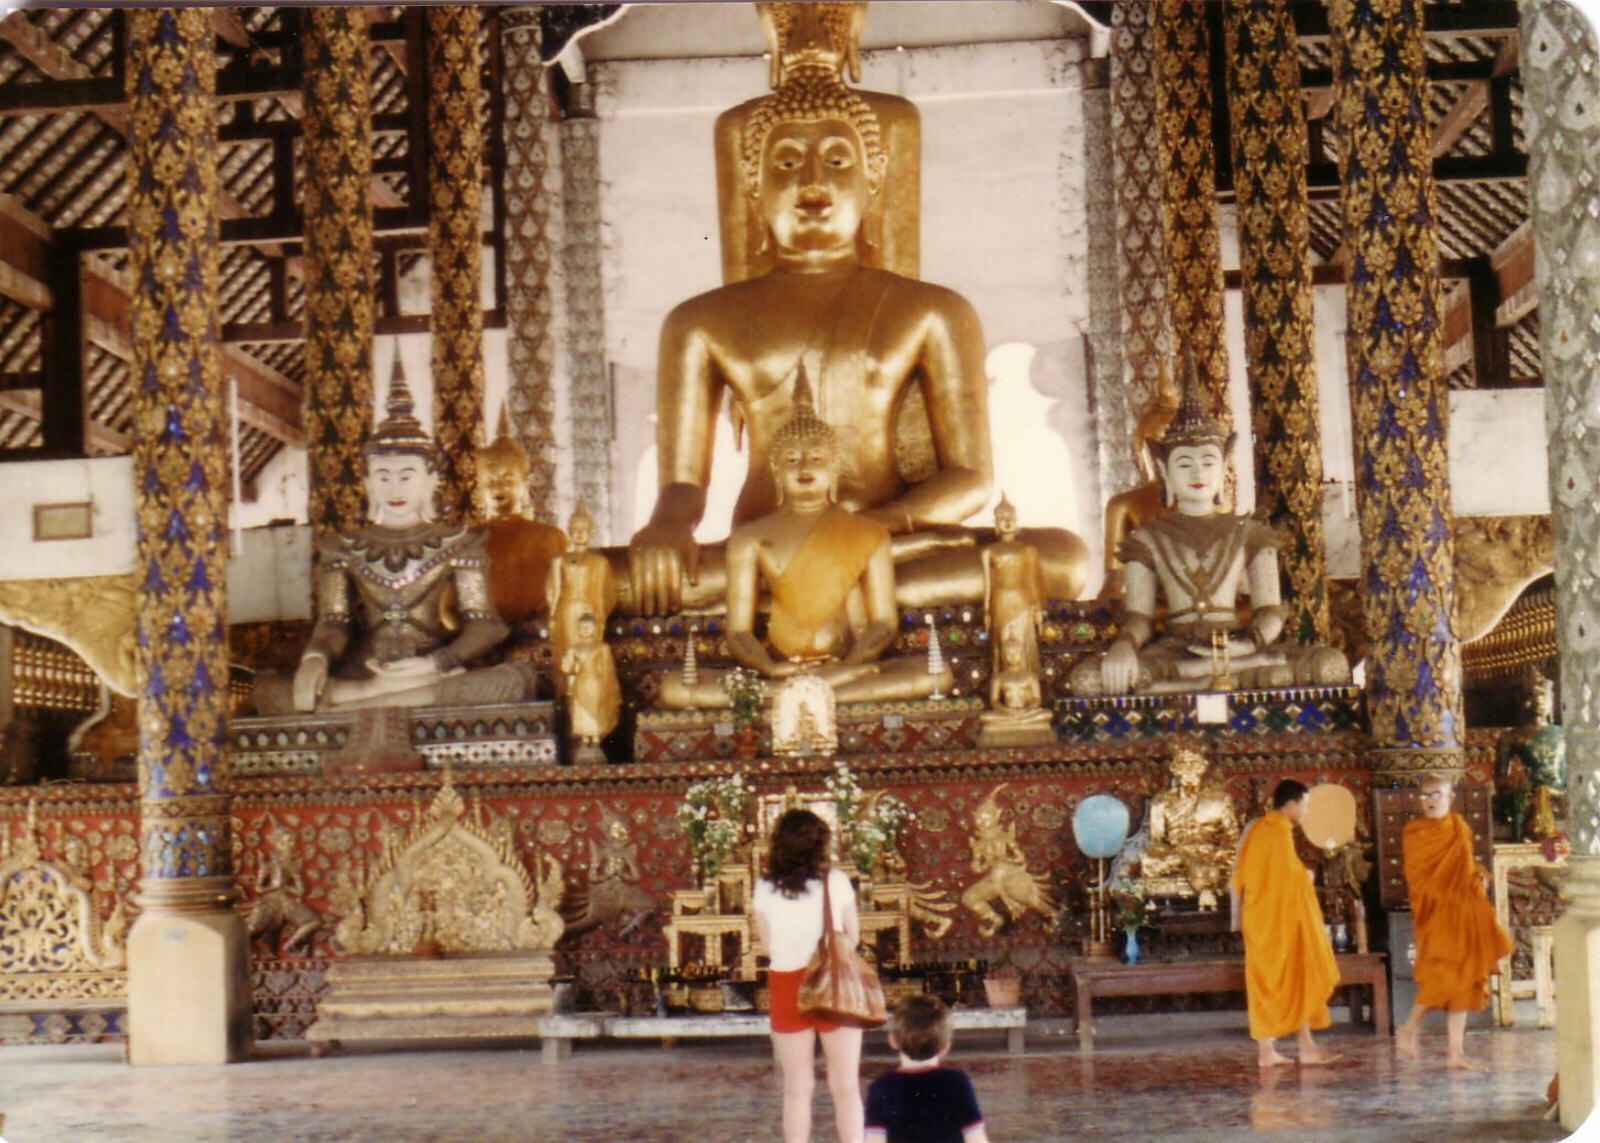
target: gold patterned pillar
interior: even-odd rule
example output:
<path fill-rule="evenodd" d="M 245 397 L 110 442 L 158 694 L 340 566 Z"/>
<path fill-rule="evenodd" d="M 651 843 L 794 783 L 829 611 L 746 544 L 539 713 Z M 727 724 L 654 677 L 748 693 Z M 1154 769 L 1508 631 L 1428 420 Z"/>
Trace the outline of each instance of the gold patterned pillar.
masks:
<path fill-rule="evenodd" d="M 1155 0 L 1153 20 L 1153 41 L 1164 188 L 1164 253 L 1174 342 L 1191 350 L 1200 383 L 1216 415 L 1231 423 L 1228 395 L 1228 364 L 1224 331 L 1224 281 L 1217 216 L 1208 33 L 1204 0 Z"/>
<path fill-rule="evenodd" d="M 128 180 L 127 223 L 130 261 L 135 494 L 137 510 L 137 653 L 142 684 L 139 757 L 142 848 L 141 912 L 129 935 L 129 1061 L 138 1064 L 226 1062 L 247 1053 L 252 1038 L 247 942 L 234 910 L 225 747 L 228 711 L 226 619 L 227 423 L 218 348 L 218 253 L 214 26 L 208 10 L 130 9 L 127 18 Z"/>
<path fill-rule="evenodd" d="M 1600 247 L 1600 135 L 1595 129 L 1594 110 L 1600 107 L 1600 53 L 1584 16 L 1569 4 L 1552 0 L 1523 0 L 1520 9 L 1521 76 L 1524 87 L 1531 201 L 1535 241 L 1554 544 L 1562 709 L 1568 765 L 1568 832 L 1573 848 L 1563 892 L 1570 903 L 1555 927 L 1555 963 L 1562 993 L 1556 1019 L 1561 1123 L 1574 1133 L 1593 1112 L 1600 1090 L 1600 906 L 1600 333 L 1594 318 L 1600 311 L 1600 273 L 1593 256 Z"/>
<path fill-rule="evenodd" d="M 505 228 L 506 288 L 510 373 L 507 397 L 513 436 L 528 457 L 530 504 L 535 520 L 558 524 L 556 497 L 557 450 L 555 434 L 556 340 L 554 326 L 556 247 L 551 230 L 561 206 L 561 188 L 550 161 L 553 127 L 546 73 L 540 54 L 539 8 L 504 9 L 499 16 L 502 36 L 506 213 Z"/>
<path fill-rule="evenodd" d="M 1158 393 L 1165 361 L 1171 353 L 1170 322 L 1164 244 L 1164 187 L 1152 24 L 1155 5 L 1146 3 L 1119 3 L 1112 7 L 1112 45 L 1110 57 L 1110 134 L 1116 214 L 1117 274 L 1124 374 L 1135 416 Z"/>
<path fill-rule="evenodd" d="M 1375 780 L 1398 781 L 1422 771 L 1461 769 L 1461 667 L 1454 612 L 1454 559 L 1447 451 L 1448 392 L 1442 363 L 1435 199 L 1424 58 L 1422 0 L 1333 0 L 1329 8 L 1333 27 L 1337 122 L 1345 146 L 1341 155 L 1347 279 L 1348 342 L 1363 569 L 1361 591 L 1368 646 L 1367 691 Z"/>
<path fill-rule="evenodd" d="M 430 202 L 429 233 L 432 303 L 432 354 L 434 433 L 440 457 L 437 503 L 441 520 L 465 520 L 476 511 L 474 451 L 481 444 L 484 419 L 484 368 L 482 348 L 482 270 L 483 110 L 479 52 L 480 20 L 478 9 L 468 6 L 429 7 L 426 15 Z"/>
<path fill-rule="evenodd" d="M 1328 643 L 1330 635 L 1322 512 L 1322 462 L 1314 347 L 1309 210 L 1306 177 L 1306 129 L 1293 18 L 1283 0 L 1229 0 L 1225 10 L 1234 188 L 1237 206 L 1247 359 L 1251 387 L 1257 509 L 1289 538 L 1280 558 L 1285 582 L 1286 634 L 1302 642 Z"/>
<path fill-rule="evenodd" d="M 303 133 L 304 178 L 302 186 L 305 244 L 306 381 L 304 407 L 309 473 L 309 518 L 318 535 L 352 529 L 366 522 L 363 445 L 373 413 L 372 341 L 374 319 L 371 98 L 368 21 L 361 8 L 312 8 L 306 45 Z"/>

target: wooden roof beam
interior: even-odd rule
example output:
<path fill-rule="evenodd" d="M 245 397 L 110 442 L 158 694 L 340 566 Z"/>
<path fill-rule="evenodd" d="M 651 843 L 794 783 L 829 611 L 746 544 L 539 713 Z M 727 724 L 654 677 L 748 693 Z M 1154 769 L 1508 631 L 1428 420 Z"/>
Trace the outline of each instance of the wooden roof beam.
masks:
<path fill-rule="evenodd" d="M 90 446 L 104 453 L 123 454 L 131 452 L 132 440 L 130 436 L 91 419 L 86 425 L 86 437 Z M 0 392 L 0 410 L 16 413 L 36 422 L 42 421 L 43 412 L 42 399 L 39 391 Z M 28 450 L 20 450 L 20 454 L 25 455 Z"/>

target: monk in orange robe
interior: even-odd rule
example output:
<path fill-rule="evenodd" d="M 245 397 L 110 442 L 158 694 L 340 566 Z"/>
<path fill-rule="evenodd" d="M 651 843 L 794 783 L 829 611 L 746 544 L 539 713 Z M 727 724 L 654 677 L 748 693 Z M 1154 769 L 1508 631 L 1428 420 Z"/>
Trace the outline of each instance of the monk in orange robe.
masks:
<path fill-rule="evenodd" d="M 1481 1070 L 1483 1066 L 1465 1056 L 1464 1037 L 1468 1013 L 1482 1009 L 1488 1001 L 1487 977 L 1511 950 L 1509 938 L 1501 928 L 1483 885 L 1489 874 L 1474 860 L 1472 831 L 1464 819 L 1452 811 L 1453 789 L 1449 780 L 1432 775 L 1421 784 L 1423 816 L 1408 822 L 1403 833 L 1404 866 L 1415 930 L 1417 994 L 1410 1016 L 1396 1031 L 1397 1054 L 1406 1059 L 1416 1059 L 1420 1026 L 1429 1008 L 1445 1010 L 1448 1042 L 1447 1066 L 1452 1069 Z"/>
<path fill-rule="evenodd" d="M 1296 1034 L 1301 1065 L 1322 1064 L 1333 1058 L 1316 1046 L 1311 1031 L 1329 1026 L 1328 1000 L 1338 983 L 1339 973 L 1309 869 L 1301 862 L 1295 850 L 1293 829 L 1303 819 L 1307 786 L 1287 778 L 1274 789 L 1273 810 L 1251 824 L 1241 839 L 1232 881 L 1233 928 L 1243 932 L 1250 1034 L 1258 1043 L 1260 1068 L 1286 1065 L 1291 1061 L 1276 1050 L 1274 1040 L 1291 1033 Z"/>

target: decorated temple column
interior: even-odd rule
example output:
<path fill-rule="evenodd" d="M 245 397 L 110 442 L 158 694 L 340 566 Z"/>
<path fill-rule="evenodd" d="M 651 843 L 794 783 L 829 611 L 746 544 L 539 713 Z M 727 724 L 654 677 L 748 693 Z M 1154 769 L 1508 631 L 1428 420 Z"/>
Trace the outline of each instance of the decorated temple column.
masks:
<path fill-rule="evenodd" d="M 551 523 L 558 521 L 556 419 L 557 351 L 554 278 L 559 268 L 555 253 L 560 245 L 552 230 L 559 227 L 561 193 L 557 164 L 551 162 L 552 143 L 559 148 L 540 48 L 539 9 L 530 7 L 504 10 L 499 17 L 502 36 L 506 212 L 505 229 L 506 291 L 510 369 L 507 398 L 513 439 L 528 457 L 530 505 L 535 520 Z"/>
<path fill-rule="evenodd" d="M 1573 848 L 1564 890 L 1570 904 L 1555 928 L 1555 971 L 1562 984 L 1557 1026 L 1561 1123 L 1575 1132 L 1593 1110 L 1600 1088 L 1596 1050 L 1600 1027 L 1600 789 L 1600 501 L 1600 337 L 1593 320 L 1600 307 L 1600 271 L 1593 254 L 1600 246 L 1600 190 L 1594 178 L 1600 167 L 1600 138 L 1594 129 L 1594 109 L 1600 106 L 1600 61 L 1592 32 L 1582 14 L 1560 0 L 1525 0 L 1521 8 L 1521 69 L 1526 99 L 1531 200 L 1536 246 L 1555 564 L 1562 711 L 1568 762 L 1569 835 Z"/>
<path fill-rule="evenodd" d="M 568 344 L 572 372 L 570 408 L 575 494 L 596 515 L 595 543 L 610 543 L 612 514 L 612 433 L 610 381 L 606 367 L 600 209 L 599 122 L 594 113 L 592 84 L 574 84 L 574 97 L 561 126 L 564 222 L 563 264 L 567 286 Z"/>
<path fill-rule="evenodd" d="M 127 14 L 129 240 L 133 381 L 138 580 L 137 651 L 142 687 L 139 735 L 142 852 L 141 911 L 128 938 L 129 1059 L 136 1064 L 211 1063 L 233 1060 L 248 1051 L 252 1036 L 246 936 L 235 912 L 225 747 L 228 712 L 226 621 L 227 424 L 218 345 L 218 236 L 214 27 L 209 11 L 189 9 L 135 9 Z"/>
<path fill-rule="evenodd" d="M 304 413 L 309 465 L 309 518 L 318 536 L 356 528 L 367 521 L 362 447 L 373 410 L 372 350 L 374 311 L 371 187 L 372 167 L 370 48 L 366 16 L 357 8 L 318 8 L 311 11 L 306 56 L 303 127 L 305 256 L 306 374 Z"/>
<path fill-rule="evenodd" d="M 1219 416 L 1229 420 L 1228 365 L 1224 332 L 1224 287 L 1219 228 L 1217 219 L 1208 32 L 1204 0 L 1159 0 L 1153 7 L 1153 44 L 1164 191 L 1163 209 L 1164 229 L 1163 247 L 1172 327 L 1178 342 L 1192 351 L 1197 374 L 1208 400 Z"/>
<path fill-rule="evenodd" d="M 1233 165 L 1244 298 L 1245 331 L 1254 425 L 1256 505 L 1289 538 L 1280 555 L 1285 577 L 1286 635 L 1302 642 L 1326 643 L 1330 635 L 1322 515 L 1322 463 L 1314 351 L 1309 215 L 1306 178 L 1306 129 L 1293 18 L 1283 0 L 1230 0 L 1225 10 Z"/>
<path fill-rule="evenodd" d="M 1373 748 L 1374 782 L 1391 784 L 1425 771 L 1460 771 L 1462 724 L 1460 653 L 1455 627 L 1454 560 L 1447 451 L 1448 394 L 1441 350 L 1435 197 L 1426 93 L 1421 0 L 1334 0 L 1330 7 L 1334 36 L 1337 120 L 1346 145 L 1341 156 L 1347 277 L 1348 339 L 1363 566 L 1361 588 L 1365 630 L 1368 638 L 1367 701 Z"/>
<path fill-rule="evenodd" d="M 1163 204 L 1164 196 L 1152 33 L 1153 4 L 1115 4 L 1112 9 L 1113 42 L 1110 58 L 1110 134 L 1116 215 L 1117 265 L 1123 368 L 1130 401 L 1137 410 L 1156 395 L 1171 346 L 1164 248 Z"/>
<path fill-rule="evenodd" d="M 474 453 L 480 443 L 484 424 L 484 367 L 482 345 L 482 272 L 483 112 L 479 59 L 480 17 L 477 9 L 469 6 L 439 6 L 427 10 L 427 57 L 430 209 L 429 234 L 432 280 L 432 353 L 434 436 L 439 451 L 438 513 L 442 520 L 462 520 L 476 510 Z"/>

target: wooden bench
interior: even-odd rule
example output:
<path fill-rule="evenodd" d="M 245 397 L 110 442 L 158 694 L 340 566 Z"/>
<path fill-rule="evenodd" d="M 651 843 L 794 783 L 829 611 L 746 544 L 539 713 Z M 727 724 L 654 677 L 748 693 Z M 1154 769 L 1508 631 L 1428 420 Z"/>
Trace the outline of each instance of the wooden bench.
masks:
<path fill-rule="evenodd" d="M 1076 999 L 1076 1027 L 1082 1051 L 1093 1050 L 1092 1004 L 1095 997 L 1193 994 L 1245 991 L 1244 959 L 1236 957 L 1223 959 L 1198 958 L 1187 960 L 1128 964 L 1079 961 L 1071 969 Z M 1356 995 L 1357 989 L 1371 989 L 1371 1020 L 1376 1035 L 1389 1035 L 1391 1027 L 1387 973 L 1384 954 L 1351 954 L 1336 954 L 1340 975 L 1338 988 L 1344 991 L 1353 1023 L 1361 1017 Z"/>
<path fill-rule="evenodd" d="M 747 1012 L 709 1015 L 627 1017 L 604 1014 L 569 1016 L 547 1016 L 541 1019 L 539 1029 L 544 1063 L 557 1064 L 569 1057 L 572 1039 L 656 1039 L 668 1048 L 681 1039 L 764 1037 L 769 1034 L 768 1014 Z M 1012 1055 L 1024 1052 L 1027 1015 L 1025 1007 L 956 1009 L 951 1013 L 954 1030 L 1005 1030 L 1008 1050 Z"/>

